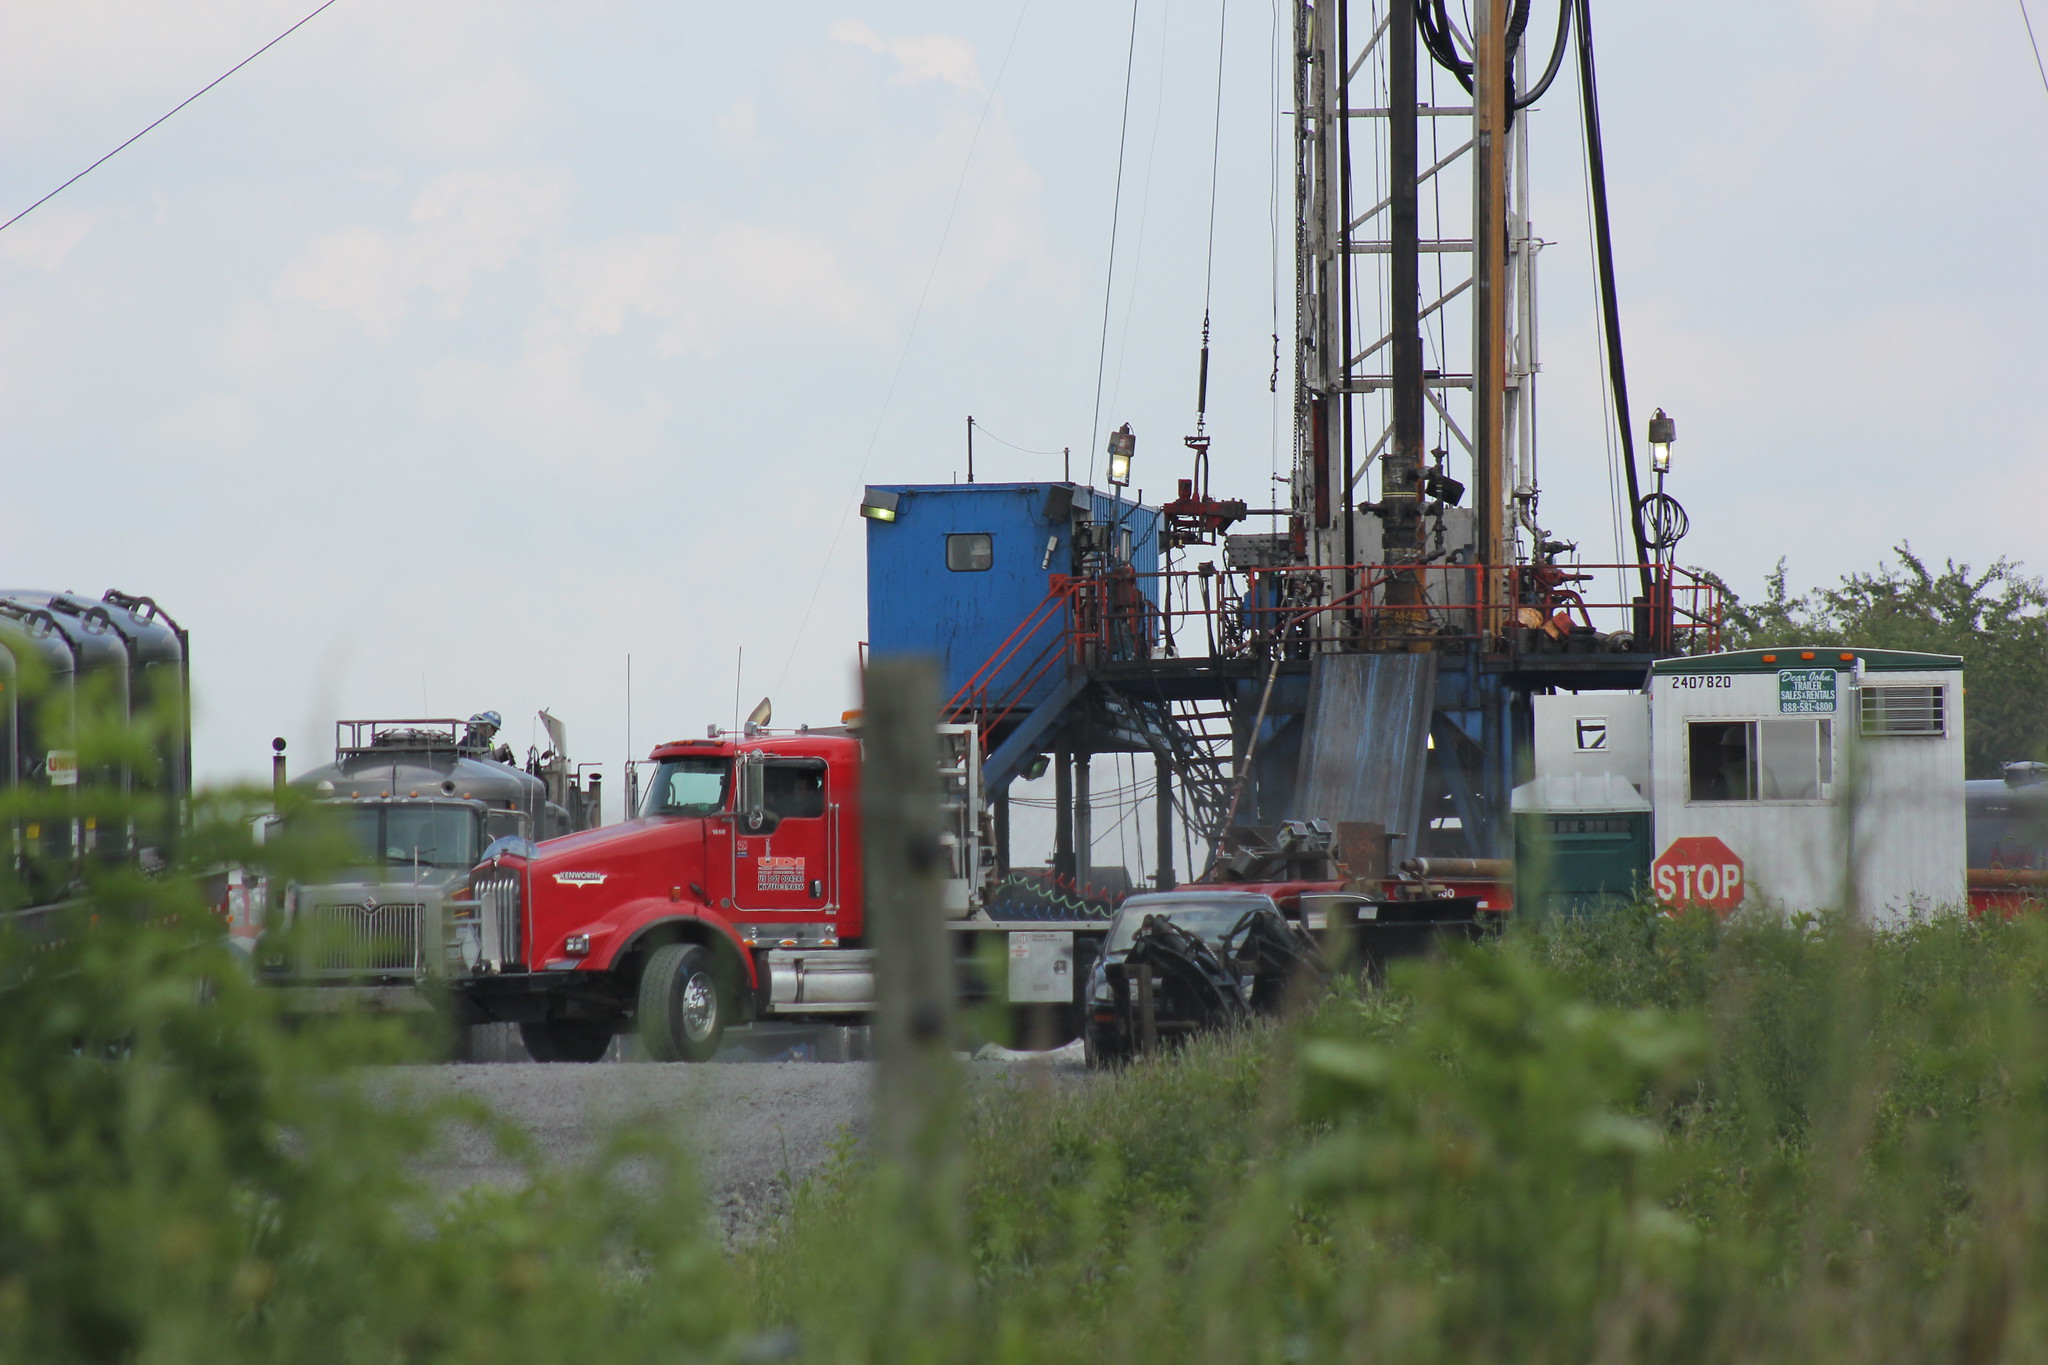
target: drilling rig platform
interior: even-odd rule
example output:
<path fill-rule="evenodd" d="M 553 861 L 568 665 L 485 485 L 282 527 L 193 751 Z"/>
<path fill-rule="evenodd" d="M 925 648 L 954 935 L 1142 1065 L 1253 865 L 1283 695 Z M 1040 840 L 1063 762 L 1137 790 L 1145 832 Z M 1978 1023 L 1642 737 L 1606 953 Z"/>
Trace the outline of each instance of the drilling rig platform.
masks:
<path fill-rule="evenodd" d="M 950 693 L 945 720 L 981 726 L 998 859 L 1007 873 L 1009 786 L 1052 767 L 1056 782 L 1054 877 L 1085 881 L 1093 839 L 1088 759 L 1095 754 L 1151 755 L 1156 777 L 1156 884 L 1176 884 L 1175 825 L 1203 847 L 1189 876 L 1226 878 L 1242 850 L 1283 845 L 1289 827 L 1339 831 L 1338 865 L 1385 870 L 1416 859 L 1491 863 L 1511 857 L 1510 793 L 1530 775 L 1534 695 L 1640 689 L 1656 660 L 1718 650 L 1723 611 L 1717 582 L 1674 561 L 1686 514 L 1662 489 L 1676 425 L 1660 411 L 1649 425 L 1655 491 L 1645 491 L 1636 463 L 1607 215 L 1589 0 L 1560 0 L 1554 33 L 1532 34 L 1527 0 L 1472 0 L 1469 34 L 1434 0 L 1294 0 L 1292 80 L 1295 203 L 1294 456 L 1284 507 L 1258 509 L 1209 489 L 1207 321 L 1190 474 L 1157 506 L 1127 495 L 1137 440 L 1127 424 L 1108 438 L 1108 491 L 1070 482 L 879 486 L 866 492 L 871 649 L 938 655 Z M 1596 564 L 1543 524 L 1537 437 L 1536 236 L 1529 221 L 1528 121 L 1571 58 L 1578 77 L 1607 382 L 1633 551 Z M 1422 262 L 1441 283 L 1424 299 Z"/>

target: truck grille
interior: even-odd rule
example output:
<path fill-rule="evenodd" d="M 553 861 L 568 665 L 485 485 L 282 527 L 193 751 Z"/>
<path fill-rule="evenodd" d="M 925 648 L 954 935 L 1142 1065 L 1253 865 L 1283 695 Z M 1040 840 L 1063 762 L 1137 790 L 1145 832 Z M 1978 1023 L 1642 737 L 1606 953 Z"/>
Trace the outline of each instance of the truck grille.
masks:
<path fill-rule="evenodd" d="M 307 944 L 307 967 L 316 973 L 363 972 L 417 974 L 419 970 L 423 906 L 416 903 L 371 906 L 341 903 L 306 906 L 299 912 Z"/>
<path fill-rule="evenodd" d="M 481 956 L 488 962 L 503 968 L 522 962 L 521 885 L 520 874 L 510 869 L 499 869 L 477 874 L 473 883 L 473 894 L 478 902 L 482 931 Z"/>

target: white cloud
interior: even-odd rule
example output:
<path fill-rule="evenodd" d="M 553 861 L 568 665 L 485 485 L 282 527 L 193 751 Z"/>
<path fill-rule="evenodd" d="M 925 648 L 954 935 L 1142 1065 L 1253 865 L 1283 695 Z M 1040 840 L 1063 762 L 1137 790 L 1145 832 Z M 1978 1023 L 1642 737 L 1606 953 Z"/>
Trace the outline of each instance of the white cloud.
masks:
<path fill-rule="evenodd" d="M 314 241 L 279 276 L 271 291 L 278 299 L 302 301 L 351 315 L 371 336 L 385 336 L 406 315 L 413 293 L 427 290 L 439 296 L 448 315 L 456 317 L 475 277 L 506 268 L 532 240 L 548 232 L 558 217 L 566 194 L 560 179 L 549 174 L 499 175 L 466 171 L 446 174 L 431 182 L 415 199 L 409 215 L 413 228 L 400 234 L 357 224 Z"/>
<path fill-rule="evenodd" d="M 500 63 L 482 71 L 450 72 L 406 103 L 395 119 L 395 134 L 415 150 L 431 155 L 464 155 L 489 150 L 507 142 L 539 116 L 546 104 L 525 71 L 510 63 Z"/>
<path fill-rule="evenodd" d="M 729 111 L 716 119 L 716 125 L 721 143 L 728 154 L 743 160 L 752 161 L 761 159 L 766 154 L 766 144 L 760 133 L 757 104 L 753 96 L 743 95 L 736 99 Z"/>
<path fill-rule="evenodd" d="M 859 20 L 841 20 L 830 29 L 831 40 L 894 58 L 898 70 L 891 83 L 907 85 L 940 80 L 963 92 L 980 89 L 973 45 L 962 37 L 934 34 L 884 39 L 869 26 Z"/>
<path fill-rule="evenodd" d="M 41 208 L 0 234 L 0 259 L 45 272 L 53 271 L 61 266 L 70 253 L 101 221 L 101 216 L 54 202 Z"/>
<path fill-rule="evenodd" d="M 661 358 L 710 357 L 777 336 L 816 339 L 822 330 L 846 337 L 872 336 L 884 311 L 872 291 L 847 277 L 829 243 L 794 229 L 706 223 L 674 233 L 625 236 L 551 252 L 540 266 L 546 300 L 524 333 L 522 354 L 504 365 L 476 356 L 453 357 L 434 366 L 423 379 L 422 403 L 432 420 L 491 435 L 501 451 L 536 456 L 543 464 L 606 471 L 628 468 L 653 457 L 665 439 L 671 405 L 651 391 L 621 403 L 594 390 L 585 371 L 594 344 L 624 334 L 636 319 L 654 324 L 653 353 Z"/>
<path fill-rule="evenodd" d="M 0 43 L 0 119 L 15 127 L 39 125 L 54 100 L 75 108 L 84 96 L 97 114 L 119 104 L 122 117 L 132 117 L 145 101 L 167 107 L 273 37 L 305 12 L 275 0 L 210 0 L 206 5 L 166 6 L 151 0 L 62 0 L 58 3 L 15 4 L 5 11 L 5 41 Z M 329 37 L 334 25 L 322 24 Z"/>
<path fill-rule="evenodd" d="M 668 406 L 656 394 L 642 394 L 636 407 L 626 409 L 593 393 L 584 380 L 584 349 L 557 336 L 537 335 L 517 360 L 502 367 L 473 356 L 452 357 L 435 365 L 422 377 L 422 411 L 431 420 L 462 431 L 469 446 L 482 434 L 494 465 L 530 462 L 543 476 L 627 468 L 651 456 L 668 415 Z"/>
<path fill-rule="evenodd" d="M 192 398 L 175 410 L 142 423 L 141 434 L 146 442 L 181 455 L 195 455 L 203 459 L 217 459 L 250 450 L 259 429 L 257 418 L 245 402 L 219 394 L 205 394 Z"/>
<path fill-rule="evenodd" d="M 872 289 L 848 277 L 831 243 L 797 228 L 730 222 L 694 225 L 678 233 L 617 238 L 557 253 L 549 262 L 547 295 L 571 335 L 584 339 L 618 334 L 633 315 L 660 323 L 657 350 L 662 356 L 708 355 L 773 334 L 822 326 L 843 334 L 869 333 L 883 306 Z"/>

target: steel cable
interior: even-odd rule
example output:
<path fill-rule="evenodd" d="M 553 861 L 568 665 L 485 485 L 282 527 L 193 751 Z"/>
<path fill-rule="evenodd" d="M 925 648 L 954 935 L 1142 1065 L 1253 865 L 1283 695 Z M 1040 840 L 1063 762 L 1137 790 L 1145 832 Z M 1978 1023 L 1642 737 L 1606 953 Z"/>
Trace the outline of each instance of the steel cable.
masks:
<path fill-rule="evenodd" d="M 4 231 L 111 159 L 272 48 L 338 1 L 326 0 L 284 31 L 132 136 L 67 180 L 0 224 L 0 231 Z"/>
<path fill-rule="evenodd" d="M 1127 53 L 1126 76 L 1123 98 L 1109 246 L 1105 275 L 1104 305 L 1098 351 L 1098 362 L 1093 409 L 1091 416 L 1087 481 L 1092 487 L 1099 434 L 1101 400 L 1109 319 L 1113 297 L 1114 264 L 1121 205 L 1121 189 L 1125 162 L 1139 4 L 1139 0 L 1133 0 Z"/>

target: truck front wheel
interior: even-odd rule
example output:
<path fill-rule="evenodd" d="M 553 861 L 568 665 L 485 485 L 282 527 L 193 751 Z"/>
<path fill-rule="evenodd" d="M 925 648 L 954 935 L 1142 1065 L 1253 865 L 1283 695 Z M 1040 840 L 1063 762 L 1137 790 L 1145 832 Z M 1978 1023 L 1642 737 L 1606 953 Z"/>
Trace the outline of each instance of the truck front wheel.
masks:
<path fill-rule="evenodd" d="M 727 1008 L 726 993 L 721 989 L 710 950 L 698 944 L 668 944 L 657 949 L 650 957 L 638 983 L 637 1018 L 644 1051 L 652 1061 L 707 1061 L 718 1051 L 726 1021 Z"/>

